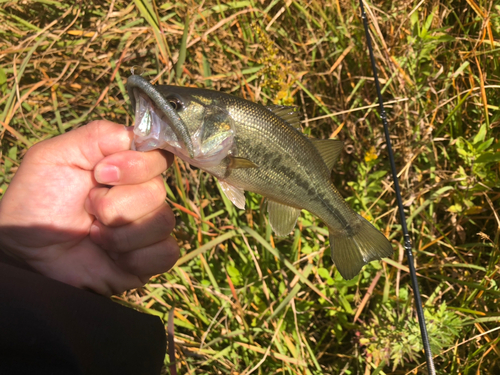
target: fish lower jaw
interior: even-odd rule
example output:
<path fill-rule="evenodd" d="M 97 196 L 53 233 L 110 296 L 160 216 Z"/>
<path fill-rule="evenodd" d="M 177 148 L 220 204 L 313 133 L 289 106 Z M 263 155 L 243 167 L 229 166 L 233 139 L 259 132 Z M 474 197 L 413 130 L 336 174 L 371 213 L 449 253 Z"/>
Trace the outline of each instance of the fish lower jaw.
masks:
<path fill-rule="evenodd" d="M 197 149 L 195 148 L 194 152 L 194 157 L 191 157 L 186 150 L 181 147 L 169 145 L 165 145 L 160 148 L 173 154 L 181 159 L 185 162 L 193 166 L 204 170 L 212 168 L 220 165 L 222 160 L 227 156 L 225 155 L 207 156 L 197 152 Z"/>

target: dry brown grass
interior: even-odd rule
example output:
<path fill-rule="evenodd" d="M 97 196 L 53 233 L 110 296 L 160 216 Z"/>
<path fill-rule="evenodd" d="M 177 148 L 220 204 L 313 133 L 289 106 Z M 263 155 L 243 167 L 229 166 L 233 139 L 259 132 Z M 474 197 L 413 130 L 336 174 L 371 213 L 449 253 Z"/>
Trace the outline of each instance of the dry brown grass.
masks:
<path fill-rule="evenodd" d="M 420 373 L 424 370 L 406 268 L 381 124 L 373 102 L 376 97 L 356 2 L 342 1 L 239 1 L 226 5 L 213 1 L 179 3 L 136 1 L 61 2 L 47 0 L 0 3 L 0 128 L 2 165 L 0 189 L 6 189 L 27 147 L 100 117 L 130 125 L 132 120 L 124 84 L 132 68 L 144 70 L 144 75 L 155 82 L 212 88 L 262 102 L 283 102 L 299 106 L 304 114 L 303 131 L 316 137 L 339 136 L 347 146 L 334 178 L 354 209 L 373 220 L 391 239 L 398 250 L 393 260 L 368 266 L 354 282 L 343 281 L 333 270 L 325 244 L 325 232 L 312 217 L 304 214 L 294 238 L 274 240 L 260 208 L 260 197 L 252 195 L 245 215 L 224 204 L 212 179 L 179 162 L 168 175 L 169 199 L 180 219 L 176 234 L 186 253 L 181 264 L 146 287 L 122 296 L 122 300 L 163 317 L 175 305 L 177 364 L 180 373 L 260 374 L 345 374 Z M 498 342 L 499 302 L 499 179 L 500 5 L 496 2 L 381 2 L 367 5 L 388 112 L 404 196 L 439 374 L 495 374 L 500 371 Z M 279 249 L 323 296 L 315 292 L 270 251 Z M 193 250 L 200 250 L 196 258 L 188 256 Z"/>

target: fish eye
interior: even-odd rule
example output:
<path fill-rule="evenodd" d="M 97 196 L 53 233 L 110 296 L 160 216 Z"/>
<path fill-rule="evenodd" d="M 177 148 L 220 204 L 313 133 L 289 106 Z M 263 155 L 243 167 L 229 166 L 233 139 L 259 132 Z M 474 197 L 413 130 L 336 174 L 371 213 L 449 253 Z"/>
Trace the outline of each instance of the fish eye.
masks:
<path fill-rule="evenodd" d="M 169 98 L 168 100 L 170 105 L 171 105 L 174 110 L 178 111 L 182 109 L 183 108 L 183 104 L 182 103 L 179 99 L 175 98 Z"/>

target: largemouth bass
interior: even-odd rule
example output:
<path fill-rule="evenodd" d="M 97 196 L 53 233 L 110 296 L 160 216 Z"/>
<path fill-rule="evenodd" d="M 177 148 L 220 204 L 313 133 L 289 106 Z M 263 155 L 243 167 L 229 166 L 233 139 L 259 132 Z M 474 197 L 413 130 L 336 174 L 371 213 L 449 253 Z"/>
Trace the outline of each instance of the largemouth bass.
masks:
<path fill-rule="evenodd" d="M 345 279 L 351 279 L 370 261 L 391 256 L 393 252 L 391 245 L 383 234 L 349 207 L 332 183 L 331 175 L 333 166 L 343 147 L 342 142 L 337 140 L 319 140 L 308 138 L 300 132 L 299 115 L 293 108 L 282 106 L 272 106 L 268 107 L 227 94 L 211 90 L 163 85 L 152 85 L 138 74 L 128 78 L 127 87 L 135 114 L 133 149 L 140 151 L 163 149 L 170 151 L 188 163 L 205 171 L 217 178 L 224 193 L 238 208 L 245 209 L 244 191 L 250 191 L 266 197 L 270 225 L 278 236 L 284 236 L 292 231 L 303 208 L 319 217 L 328 226 L 332 260 L 340 273 Z"/>

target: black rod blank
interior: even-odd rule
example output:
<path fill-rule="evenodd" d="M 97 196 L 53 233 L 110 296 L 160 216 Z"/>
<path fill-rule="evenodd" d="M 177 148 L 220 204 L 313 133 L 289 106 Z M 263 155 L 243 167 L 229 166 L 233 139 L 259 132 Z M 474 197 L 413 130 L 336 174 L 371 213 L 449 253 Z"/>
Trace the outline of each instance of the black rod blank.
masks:
<path fill-rule="evenodd" d="M 381 90 L 370 36 L 366 14 L 364 9 L 363 0 L 359 0 L 360 4 L 361 14 L 363 21 L 366 37 L 372 68 L 378 98 L 380 117 L 383 123 L 387 146 L 393 178 L 396 197 L 397 201 L 404 239 L 404 247 L 406 251 L 415 301 L 416 308 L 421 334 L 422 341 L 426 357 L 428 372 L 431 375 L 435 375 L 436 373 L 428 336 L 419 288 L 414 262 L 411 243 L 408 231 L 397 173 L 390 137 L 386 113 L 384 108 Z"/>

